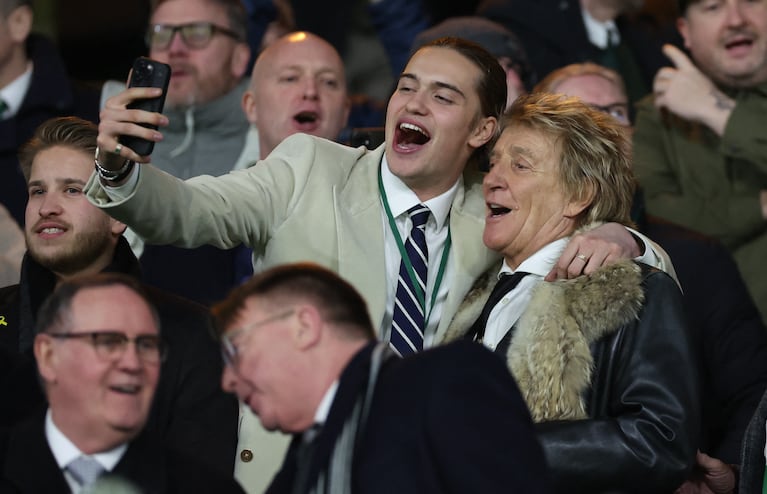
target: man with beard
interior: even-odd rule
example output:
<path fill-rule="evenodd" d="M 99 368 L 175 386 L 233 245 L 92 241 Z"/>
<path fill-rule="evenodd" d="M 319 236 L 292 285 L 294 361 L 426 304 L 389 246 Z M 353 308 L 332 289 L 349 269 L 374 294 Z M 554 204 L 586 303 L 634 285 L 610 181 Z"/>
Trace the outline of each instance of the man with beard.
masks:
<path fill-rule="evenodd" d="M 27 246 L 20 283 L 0 290 L 0 393 L 4 398 L 0 413 L 0 427 L 8 427 L 46 408 L 45 401 L 38 384 L 32 351 L 37 313 L 43 301 L 61 281 L 87 274 L 102 272 L 118 272 L 138 277 L 140 273 L 138 264 L 122 234 L 126 227 L 91 205 L 84 196 L 83 189 L 90 174 L 97 133 L 95 125 L 73 117 L 46 121 L 20 152 L 20 160 L 28 185 L 25 234 Z M 176 449 L 190 452 L 219 471 L 231 475 L 236 438 L 237 407 L 235 401 L 221 391 L 218 384 L 221 364 L 217 346 L 210 336 L 208 315 L 203 307 L 147 287 L 151 300 L 158 308 L 169 355 L 162 365 L 160 383 L 146 429 Z"/>
<path fill-rule="evenodd" d="M 157 143 L 152 154 L 152 162 L 162 170 L 183 179 L 201 175 L 222 175 L 231 170 L 244 148 L 249 127 L 248 121 L 239 108 L 248 83 L 246 76 L 250 53 L 247 37 L 247 16 L 240 0 L 161 0 L 153 4 L 146 35 L 150 58 L 171 65 L 172 72 L 164 110 L 171 124 L 165 129 L 163 142 Z M 222 299 L 238 281 L 236 271 L 236 251 L 206 246 L 191 250 L 165 246 L 145 246 L 129 232 L 129 241 L 140 258 L 146 281 L 152 285 L 207 305 Z M 121 83 L 116 89 L 125 89 Z"/>
<path fill-rule="evenodd" d="M 558 68 L 569 64 L 589 61 L 601 64 L 619 72 L 626 82 L 629 97 L 632 104 L 652 90 L 652 79 L 655 73 L 664 63 L 661 51 L 661 38 L 671 38 L 662 33 L 649 30 L 627 15 L 642 7 L 644 0 L 486 0 L 478 9 L 478 14 L 505 25 L 518 36 L 530 57 L 530 61 L 537 74 L 541 77 Z"/>
<path fill-rule="evenodd" d="M 767 142 L 764 137 L 764 125 L 767 108 L 767 0 L 722 0 L 712 1 L 684 0 L 679 2 L 681 14 L 678 26 L 693 60 L 672 46 L 664 48 L 673 65 L 660 70 L 655 78 L 654 98 L 643 101 L 639 108 L 634 137 L 635 168 L 645 193 L 647 208 L 650 213 L 719 239 L 731 251 L 763 319 L 767 323 L 767 271 L 764 260 L 767 249 Z"/>

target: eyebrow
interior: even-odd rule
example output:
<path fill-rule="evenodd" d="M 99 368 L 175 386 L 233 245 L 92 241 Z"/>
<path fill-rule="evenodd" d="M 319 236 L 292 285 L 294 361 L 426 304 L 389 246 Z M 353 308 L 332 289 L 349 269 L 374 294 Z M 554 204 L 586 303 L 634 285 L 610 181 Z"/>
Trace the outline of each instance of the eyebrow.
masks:
<path fill-rule="evenodd" d="M 429 84 L 429 86 L 434 87 L 445 89 L 455 92 L 463 98 L 466 99 L 466 95 L 456 86 L 445 82 L 439 81 L 435 81 Z M 405 79 L 409 79 L 419 83 L 421 82 L 419 78 L 415 75 L 411 73 L 404 73 L 400 75 L 400 80 Z"/>
<path fill-rule="evenodd" d="M 490 159 L 497 159 L 503 155 L 506 154 L 513 156 L 516 155 L 521 155 L 528 158 L 535 160 L 536 158 L 535 154 L 527 148 L 516 145 L 512 145 L 508 152 L 501 151 L 493 149 L 490 154 Z"/>
<path fill-rule="evenodd" d="M 85 186 L 86 182 L 82 180 L 73 178 L 58 178 L 53 182 L 63 185 L 68 185 L 75 184 Z M 28 183 L 28 187 L 38 186 L 42 186 L 46 183 L 41 180 L 33 180 Z"/>

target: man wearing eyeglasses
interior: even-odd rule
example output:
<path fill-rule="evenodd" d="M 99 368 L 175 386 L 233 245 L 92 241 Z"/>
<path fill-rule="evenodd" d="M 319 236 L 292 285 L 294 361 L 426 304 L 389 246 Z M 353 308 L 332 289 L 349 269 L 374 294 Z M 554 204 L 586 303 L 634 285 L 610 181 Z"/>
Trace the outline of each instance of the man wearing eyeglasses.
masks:
<path fill-rule="evenodd" d="M 127 276 L 112 273 L 81 276 L 62 282 L 41 307 L 36 326 L 34 353 L 40 378 L 49 404 L 44 418 L 35 417 L 14 427 L 0 451 L 0 487 L 3 492 L 111 492 L 115 484 L 126 484 L 141 492 L 243 492 L 230 476 L 214 471 L 183 453 L 168 450 L 154 434 L 140 435 L 147 422 L 166 350 L 161 338 L 159 317 L 137 281 Z"/>
<path fill-rule="evenodd" d="M 477 344 L 465 340 L 400 360 L 385 343 L 376 343 L 374 330 L 365 302 L 358 292 L 338 275 L 313 263 L 285 264 L 263 272 L 232 291 L 229 297 L 214 309 L 226 364 L 221 385 L 250 407 L 266 429 L 293 434 L 293 440 L 282 467 L 266 492 L 277 493 L 484 493 L 515 492 L 537 494 L 550 492 L 547 468 L 526 407 L 504 363 Z"/>
<path fill-rule="evenodd" d="M 164 112 L 170 122 L 164 134 L 163 142 L 156 145 L 152 157 L 152 162 L 168 173 L 183 179 L 204 174 L 221 175 L 230 171 L 244 145 L 249 123 L 240 110 L 240 103 L 247 86 L 246 73 L 250 52 L 246 39 L 246 15 L 239 0 L 164 0 L 157 3 L 151 15 L 146 37 L 150 58 L 169 64 L 172 70 Z"/>
<path fill-rule="evenodd" d="M 147 26 L 146 39 L 149 57 L 170 65 L 172 72 L 163 113 L 169 120 L 162 143 L 157 143 L 152 154 L 152 162 L 160 169 L 182 179 L 203 175 L 220 176 L 232 170 L 245 146 L 250 125 L 241 108 L 241 101 L 248 85 L 246 74 L 250 57 L 250 48 L 247 42 L 247 16 L 240 0 L 162 0 L 155 3 Z M 190 249 L 154 245 L 144 246 L 129 232 L 129 239 L 140 259 L 147 282 L 171 292 L 207 305 L 222 299 L 238 281 L 235 251 L 206 246 Z"/>
<path fill-rule="evenodd" d="M 34 139 L 21 150 L 20 159 L 28 184 L 25 234 L 27 245 L 20 283 L 0 290 L 0 429 L 9 427 L 44 410 L 45 400 L 39 389 L 32 350 L 37 310 L 56 285 L 74 277 L 102 272 L 118 272 L 137 277 L 141 276 L 138 264 L 122 234 L 126 226 L 111 219 L 88 202 L 81 191 L 91 171 L 98 130 L 94 124 L 71 117 L 50 120 L 37 129 Z M 157 396 L 148 420 L 147 430 L 173 447 L 193 454 L 220 472 L 231 475 L 236 442 L 237 420 L 237 402 L 220 390 L 219 379 L 221 368 L 218 347 L 210 336 L 207 311 L 202 307 L 152 288 L 147 288 L 162 320 L 169 356 L 163 363 Z M 119 340 L 102 335 L 93 339 L 98 348 L 123 345 Z M 139 351 L 146 346 L 139 341 Z"/>

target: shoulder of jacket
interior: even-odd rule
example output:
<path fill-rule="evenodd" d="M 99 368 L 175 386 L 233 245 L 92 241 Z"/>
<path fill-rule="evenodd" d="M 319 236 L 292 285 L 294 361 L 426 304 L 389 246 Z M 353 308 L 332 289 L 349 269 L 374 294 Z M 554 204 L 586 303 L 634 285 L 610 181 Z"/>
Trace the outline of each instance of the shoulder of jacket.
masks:
<path fill-rule="evenodd" d="M 644 301 L 644 291 L 642 283 L 645 276 L 642 266 L 630 260 L 626 260 L 602 268 L 589 275 L 581 276 L 571 280 L 562 280 L 550 283 L 544 282 L 537 286 L 526 312 L 526 318 L 534 317 L 551 316 L 552 311 L 562 311 L 559 317 L 572 317 L 588 341 L 593 341 L 605 334 L 637 318 Z"/>

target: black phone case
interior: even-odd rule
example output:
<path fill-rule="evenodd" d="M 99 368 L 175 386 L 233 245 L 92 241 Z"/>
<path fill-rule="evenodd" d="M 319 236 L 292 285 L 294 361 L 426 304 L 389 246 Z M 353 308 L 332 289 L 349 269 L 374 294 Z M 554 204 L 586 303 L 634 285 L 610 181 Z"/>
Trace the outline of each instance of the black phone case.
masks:
<path fill-rule="evenodd" d="M 154 112 L 162 112 L 171 74 L 171 69 L 169 65 L 144 57 L 139 57 L 134 62 L 128 87 L 158 87 L 163 89 L 162 95 L 155 98 L 136 100 L 126 106 L 130 109 L 139 109 Z M 136 137 L 124 135 L 119 137 L 119 142 L 142 156 L 151 155 L 155 142 Z M 140 125 L 157 130 L 157 126 L 146 124 Z"/>

